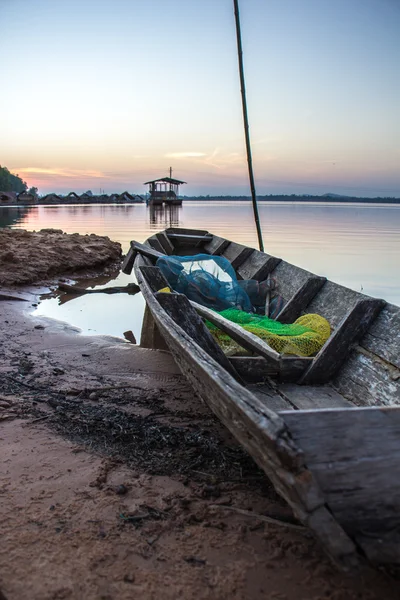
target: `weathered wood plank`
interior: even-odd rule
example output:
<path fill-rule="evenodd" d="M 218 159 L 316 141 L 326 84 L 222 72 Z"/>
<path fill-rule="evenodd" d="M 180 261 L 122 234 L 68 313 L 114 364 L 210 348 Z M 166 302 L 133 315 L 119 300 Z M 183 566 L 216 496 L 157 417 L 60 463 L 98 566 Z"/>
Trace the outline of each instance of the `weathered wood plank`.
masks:
<path fill-rule="evenodd" d="M 317 296 L 311 301 L 308 307 L 308 312 L 318 314 L 326 318 L 329 322 L 332 328 L 335 329 L 347 314 L 349 307 L 355 305 L 359 300 L 370 299 L 370 297 L 335 283 L 331 281 L 327 280 L 325 284 L 321 289 Z"/>
<path fill-rule="evenodd" d="M 238 267 L 237 272 L 242 279 L 254 279 L 260 281 L 265 280 L 270 273 L 274 270 L 281 260 L 281 259 L 261 252 L 256 250 L 255 249 L 242 264 Z"/>
<path fill-rule="evenodd" d="M 272 363 L 266 359 L 260 356 L 234 356 L 228 358 L 238 372 L 246 381 L 255 382 L 259 382 L 263 381 L 268 377 L 273 376 L 277 381 L 286 382 L 290 382 L 297 381 L 311 363 L 312 358 L 281 356 L 278 363 Z"/>
<path fill-rule="evenodd" d="M 230 242 L 230 243 L 221 254 L 231 262 L 233 268 L 236 270 L 255 250 L 251 248 L 245 246 L 234 242 Z"/>
<path fill-rule="evenodd" d="M 169 233 L 168 236 L 169 239 L 179 242 L 181 241 L 190 243 L 197 244 L 201 242 L 207 243 L 212 241 L 213 237 L 211 234 L 206 234 L 202 235 L 196 234 L 172 233 Z"/>
<path fill-rule="evenodd" d="M 130 275 L 132 271 L 134 264 L 135 259 L 137 252 L 133 246 L 132 241 L 129 249 L 128 252 L 124 258 L 121 268 L 122 272 L 128 275 Z"/>
<path fill-rule="evenodd" d="M 171 241 L 164 230 L 160 232 L 156 233 L 155 236 L 157 239 L 162 249 L 160 251 L 166 253 L 164 254 L 170 255 L 174 253 L 174 245 Z"/>
<path fill-rule="evenodd" d="M 355 406 L 332 388 L 328 386 L 303 386 L 292 384 L 284 384 L 279 385 L 279 392 L 297 409 L 308 410 L 306 409 L 350 408 Z"/>
<path fill-rule="evenodd" d="M 348 356 L 350 346 L 362 337 L 385 304 L 384 301 L 372 299 L 363 299 L 356 302 L 339 324 L 329 339 L 314 359 L 312 364 L 300 380 L 300 383 L 307 384 L 325 383 L 331 379 L 339 369 Z"/>
<path fill-rule="evenodd" d="M 205 251 L 212 255 L 220 255 L 227 247 L 231 242 L 225 239 L 214 235 L 212 240 L 210 242 L 206 243 L 204 247 Z"/>
<path fill-rule="evenodd" d="M 151 247 L 132 240 L 131 244 L 133 248 L 136 252 L 141 254 L 149 258 L 154 262 L 161 256 L 165 256 L 165 253 L 156 250 L 151 248 Z"/>
<path fill-rule="evenodd" d="M 279 364 L 275 363 L 272 363 L 264 358 L 259 356 L 231 356 L 229 359 L 234 368 L 242 377 L 245 381 L 254 382 L 262 382 L 271 376 L 277 377 L 279 372 Z"/>
<path fill-rule="evenodd" d="M 153 249 L 162 254 L 166 254 L 166 253 L 163 246 L 158 239 L 156 235 L 153 235 L 146 240 L 146 245 L 148 245 Z"/>
<path fill-rule="evenodd" d="M 58 289 L 67 293 L 70 294 L 80 295 L 91 294 L 105 293 L 106 294 L 127 293 L 133 295 L 141 291 L 138 285 L 134 283 L 131 283 L 125 286 L 115 286 L 96 289 L 81 288 L 79 287 L 70 285 L 63 282 L 59 282 Z M 16 298 L 17 300 L 21 300 L 21 298 Z M 1 300 L 1 293 L 0 298 Z"/>
<path fill-rule="evenodd" d="M 181 294 L 161 293 L 156 293 L 155 297 L 158 301 L 161 307 L 191 338 L 195 342 L 211 357 L 215 360 L 235 378 L 242 381 L 240 377 L 222 350 L 216 342 L 200 317 L 190 303 L 186 296 Z M 141 273 L 146 273 L 143 269 Z"/>
<path fill-rule="evenodd" d="M 400 369 L 400 307 L 391 304 L 387 304 L 378 316 L 366 334 L 359 343 L 362 347 L 377 355 L 384 360 Z"/>
<path fill-rule="evenodd" d="M 237 382 L 215 361 L 204 352 L 177 323 L 164 312 L 157 310 L 158 303 L 138 268 L 137 278 L 143 294 L 162 334 L 182 371 L 203 399 L 264 470 L 279 493 L 285 498 L 292 508 L 297 518 L 311 527 L 334 559 L 344 567 L 353 567 L 358 561 L 355 546 L 326 508 L 323 499 L 310 471 L 303 467 L 302 454 L 292 442 L 283 423 L 276 414 L 265 407 L 262 402 Z"/>
<path fill-rule="evenodd" d="M 275 280 L 277 285 L 276 292 L 284 298 L 286 302 L 295 295 L 298 290 L 303 286 L 310 277 L 315 276 L 311 273 L 287 262 L 282 260 L 273 271 L 271 275 Z"/>
<path fill-rule="evenodd" d="M 264 403 L 267 408 L 276 412 L 283 411 L 291 410 L 294 408 L 288 402 L 274 391 L 267 385 L 251 384 L 246 386 L 262 403 Z"/>
<path fill-rule="evenodd" d="M 293 438 L 303 450 L 306 463 L 315 476 L 326 498 L 327 504 L 337 520 L 362 548 L 372 562 L 385 563 L 400 562 L 399 534 L 400 530 L 400 460 L 400 407 L 386 409 L 372 408 L 282 412 L 281 415 L 289 427 Z"/>
<path fill-rule="evenodd" d="M 320 290 L 326 281 L 326 278 L 316 276 L 312 276 L 307 279 L 300 288 L 296 291 L 292 297 L 285 305 L 275 319 L 276 320 L 282 323 L 293 323 L 304 312 L 311 301 Z"/>
<path fill-rule="evenodd" d="M 333 380 L 333 384 L 338 391 L 355 404 L 359 406 L 387 406 L 400 405 L 400 370 L 360 347 L 356 346 L 345 363 L 337 374 Z"/>
<path fill-rule="evenodd" d="M 260 355 L 276 364 L 279 367 L 280 354 L 274 350 L 262 340 L 253 334 L 247 331 L 238 325 L 226 319 L 214 311 L 203 306 L 195 302 L 191 301 L 191 304 L 202 317 L 208 320 L 230 336 L 244 348 Z"/>
<path fill-rule="evenodd" d="M 169 349 L 166 343 L 161 335 L 152 315 L 152 313 L 146 305 L 145 309 L 142 325 L 140 341 L 140 346 L 144 348 L 167 350 Z"/>
<path fill-rule="evenodd" d="M 174 234 L 185 235 L 199 235 L 201 236 L 210 235 L 208 231 L 206 230 L 202 230 L 186 228 L 178 228 L 170 227 L 165 230 L 165 233 L 169 236 Z"/>
<path fill-rule="evenodd" d="M 154 266 L 140 266 L 139 268 L 146 280 L 147 284 L 153 293 L 157 292 L 165 288 L 170 288 L 169 284 L 167 280 L 164 276 L 159 268 Z"/>

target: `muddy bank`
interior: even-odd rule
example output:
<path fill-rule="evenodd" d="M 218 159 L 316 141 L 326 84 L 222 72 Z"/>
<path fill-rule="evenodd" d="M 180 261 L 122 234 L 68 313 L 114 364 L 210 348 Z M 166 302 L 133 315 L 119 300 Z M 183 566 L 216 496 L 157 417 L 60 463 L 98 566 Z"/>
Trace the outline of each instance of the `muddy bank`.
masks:
<path fill-rule="evenodd" d="M 0 232 L 2 241 L 13 239 L 13 249 L 33 270 L 9 265 L 6 258 L 1 264 L 2 281 L 13 281 L 13 287 L 2 287 L 0 292 L 20 297 L 23 301 L 1 301 L 0 340 L 0 528 L 0 590 L 8 600 L 126 600 L 130 599 L 239 600 L 398 600 L 398 583 L 386 573 L 365 568 L 353 578 L 337 571 L 309 532 L 297 527 L 290 509 L 276 494 L 267 478 L 190 388 L 168 352 L 147 350 L 114 338 L 80 336 L 78 330 L 63 323 L 28 315 L 44 290 L 39 287 L 39 280 L 88 266 L 87 254 L 93 261 L 110 259 L 112 243 L 96 236 L 69 236 L 59 233 Z M 29 257 L 34 246 L 37 255 L 41 242 L 45 246 L 43 266 L 35 270 L 38 260 Z M 74 249 L 73 263 L 64 261 L 59 243 Z M 36 285 L 28 288 L 14 285 L 28 273 Z M 119 260 L 119 247 L 111 260 Z"/>
<path fill-rule="evenodd" d="M 38 232 L 30 232 L 23 230 L 0 229 L 0 285 L 9 286 L 19 284 L 26 284 L 46 280 L 57 275 L 75 273 L 83 270 L 88 271 L 92 269 L 103 269 L 118 271 L 121 257 L 121 247 L 119 243 L 111 241 L 108 237 L 93 235 L 65 234 L 61 230 L 45 229 Z"/>

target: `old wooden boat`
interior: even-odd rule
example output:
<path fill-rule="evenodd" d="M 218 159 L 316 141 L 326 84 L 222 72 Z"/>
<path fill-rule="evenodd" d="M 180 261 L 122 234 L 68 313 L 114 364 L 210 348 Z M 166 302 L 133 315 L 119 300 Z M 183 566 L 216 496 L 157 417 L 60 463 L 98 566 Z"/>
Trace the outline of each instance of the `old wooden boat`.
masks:
<path fill-rule="evenodd" d="M 137 279 L 147 304 L 141 343 L 148 347 L 167 347 L 193 387 L 265 472 L 277 490 L 288 502 L 297 518 L 313 531 L 333 559 L 345 568 L 352 568 L 364 560 L 376 564 L 400 564 L 400 308 L 343 287 L 272 256 L 203 231 L 171 228 L 150 237 L 143 245 L 133 242 L 122 269 L 130 274 L 134 266 Z M 305 311 L 320 314 L 329 321 L 332 331 L 331 336 L 316 356 L 309 358 L 281 356 L 261 340 L 212 311 L 189 301 L 184 295 L 159 292 L 168 285 L 155 261 L 163 254 L 192 255 L 200 252 L 227 257 L 239 278 L 263 280 L 272 273 L 285 302 L 276 319 L 289 324 Z M 253 355 L 227 358 L 204 324 L 204 319 L 211 320 Z"/>

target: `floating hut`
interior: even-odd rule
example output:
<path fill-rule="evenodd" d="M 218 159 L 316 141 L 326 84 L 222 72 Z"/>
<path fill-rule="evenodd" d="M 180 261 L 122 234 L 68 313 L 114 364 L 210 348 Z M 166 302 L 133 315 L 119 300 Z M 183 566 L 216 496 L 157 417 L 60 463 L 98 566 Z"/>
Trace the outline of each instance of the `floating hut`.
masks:
<path fill-rule="evenodd" d="M 74 192 L 70 192 L 65 198 L 67 200 L 73 202 L 79 202 L 80 199 L 78 195 Z"/>
<path fill-rule="evenodd" d="M 179 186 L 186 183 L 186 182 L 171 178 L 172 170 L 170 167 L 170 177 L 165 177 L 146 182 L 144 185 L 149 185 L 149 192 L 150 196 L 148 200 L 148 204 L 153 205 L 182 205 L 182 200 L 179 196 Z"/>
<path fill-rule="evenodd" d="M 24 191 L 26 192 L 21 192 L 17 197 L 17 201 L 18 203 L 27 204 L 36 204 L 37 202 L 37 196 L 29 192 Z"/>
<path fill-rule="evenodd" d="M 41 198 L 40 201 L 41 204 L 59 204 L 61 201 L 61 197 L 58 195 L 54 193 L 49 193 Z"/>

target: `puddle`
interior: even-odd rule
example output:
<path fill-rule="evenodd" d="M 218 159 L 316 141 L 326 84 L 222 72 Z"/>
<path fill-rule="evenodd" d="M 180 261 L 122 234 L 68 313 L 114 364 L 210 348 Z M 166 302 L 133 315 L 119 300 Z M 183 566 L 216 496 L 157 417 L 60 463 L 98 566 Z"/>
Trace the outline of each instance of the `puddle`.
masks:
<path fill-rule="evenodd" d="M 107 294 L 103 293 L 89 294 L 78 296 L 57 291 L 55 297 L 43 296 L 38 306 L 31 315 L 36 316 L 42 316 L 59 320 L 79 328 L 84 335 L 108 335 L 125 339 L 130 342 L 139 344 L 145 304 L 142 294 L 138 293 L 134 295 L 123 293 Z M 136 281 L 133 275 L 126 275 L 121 272 L 118 277 L 111 280 L 101 277 L 91 280 L 84 280 L 76 283 L 76 287 L 98 290 L 115 286 L 124 286 Z"/>

